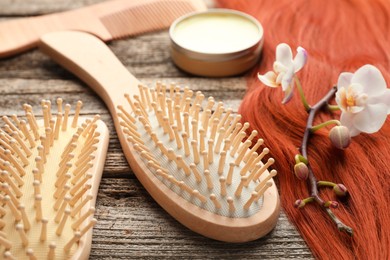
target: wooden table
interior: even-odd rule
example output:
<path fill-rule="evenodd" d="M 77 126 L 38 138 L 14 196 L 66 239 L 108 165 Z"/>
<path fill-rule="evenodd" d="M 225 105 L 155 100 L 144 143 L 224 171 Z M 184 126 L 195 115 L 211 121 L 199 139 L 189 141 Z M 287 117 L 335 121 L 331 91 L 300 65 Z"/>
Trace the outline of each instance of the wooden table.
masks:
<path fill-rule="evenodd" d="M 293 258 L 311 258 L 312 256 L 305 243 L 282 212 L 277 227 L 266 237 L 253 242 L 242 244 L 229 244 L 211 240 L 196 234 L 180 224 L 163 210 L 149 195 L 135 177 L 123 154 L 109 113 L 101 99 L 90 90 L 87 86 L 47 57 L 38 50 L 34 50 L 19 56 L 0 60 L 0 101 L 1 115 L 22 114 L 21 105 L 27 102 L 36 107 L 42 98 L 54 101 L 60 96 L 67 102 L 75 104 L 78 99 L 84 102 L 83 114 L 93 115 L 99 113 L 107 124 L 111 133 L 109 148 L 96 205 L 96 216 L 98 223 L 94 229 L 91 259 L 170 258 L 223 258 L 254 258 L 258 259 Z M 174 82 L 190 86 L 194 91 L 202 90 L 206 96 L 213 96 L 217 100 L 221 100 L 236 111 L 246 90 L 245 78 L 241 77 L 214 79 L 193 77 L 177 69 L 170 59 L 168 32 L 163 31 L 116 41 L 109 44 L 112 50 L 133 74 L 147 84 L 152 84 L 158 80 L 164 82 Z M 100 1 L 99 0 L 0 0 L 0 21 L 26 16 L 43 14 L 75 8 Z"/>

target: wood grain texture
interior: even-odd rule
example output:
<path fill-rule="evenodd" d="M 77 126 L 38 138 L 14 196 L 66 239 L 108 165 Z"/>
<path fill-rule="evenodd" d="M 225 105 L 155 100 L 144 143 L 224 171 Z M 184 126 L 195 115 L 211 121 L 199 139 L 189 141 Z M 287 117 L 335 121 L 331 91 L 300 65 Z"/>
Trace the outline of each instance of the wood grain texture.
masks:
<path fill-rule="evenodd" d="M 94 229 L 91 259 L 171 258 L 184 259 L 203 259 L 207 258 L 218 259 L 234 258 L 259 259 L 285 259 L 289 258 L 302 259 L 313 258 L 305 243 L 282 212 L 276 229 L 264 238 L 250 243 L 240 244 L 228 244 L 207 239 L 187 229 L 167 214 L 149 195 L 135 177 L 125 159 L 115 133 L 111 117 L 102 100 L 71 74 L 57 65 L 43 54 L 36 50 L 16 57 L 0 60 L 0 115 L 21 114 L 20 106 L 24 103 L 38 104 L 42 98 L 53 100 L 60 96 L 71 104 L 80 99 L 84 102 L 83 114 L 100 113 L 111 131 L 109 149 L 98 196 L 96 216 L 99 222 Z M 168 35 L 166 31 L 113 42 L 109 44 L 112 50 L 132 73 L 143 82 L 151 85 L 157 80 L 168 82 L 175 82 L 190 86 L 194 90 L 202 90 L 206 96 L 211 95 L 229 105 L 236 111 L 245 92 L 245 80 L 241 77 L 218 79 L 195 78 L 177 69 L 170 60 Z M 0 0 L 0 19 L 10 19 L 10 16 L 27 16 L 68 9 L 101 1 L 73 0 L 36 0 L 32 1 L 16 0 Z"/>

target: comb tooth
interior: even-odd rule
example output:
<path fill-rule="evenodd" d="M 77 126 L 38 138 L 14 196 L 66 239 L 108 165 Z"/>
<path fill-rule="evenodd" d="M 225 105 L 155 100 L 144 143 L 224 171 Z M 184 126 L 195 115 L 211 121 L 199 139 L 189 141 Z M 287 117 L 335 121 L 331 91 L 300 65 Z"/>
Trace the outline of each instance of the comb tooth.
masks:
<path fill-rule="evenodd" d="M 65 107 L 65 111 L 62 124 L 61 130 L 63 131 L 67 131 L 68 121 L 69 113 L 71 108 L 70 104 L 66 104 Z"/>
<path fill-rule="evenodd" d="M 56 230 L 56 234 L 59 236 L 61 236 L 62 233 L 66 222 L 70 214 L 70 210 L 68 209 L 67 208 L 64 212 L 63 216 Z"/>
<path fill-rule="evenodd" d="M 126 116 L 125 118 L 127 122 L 128 120 L 129 124 L 129 125 L 133 125 L 136 121 L 134 117 L 127 112 L 123 107 L 124 106 L 118 105 L 117 108 Z"/>
<path fill-rule="evenodd" d="M 221 127 L 223 128 L 219 128 L 218 133 L 218 137 L 214 150 L 215 153 L 219 154 L 220 152 L 221 145 L 225 134 L 225 128 Z"/>
<path fill-rule="evenodd" d="M 263 195 L 267 189 L 273 185 L 271 182 L 267 182 L 257 193 L 257 195 L 256 200 L 260 199 Z"/>
<path fill-rule="evenodd" d="M 225 162 L 226 160 L 226 153 L 227 152 L 223 151 L 220 153 L 220 157 L 218 169 L 218 174 L 221 175 L 223 174 Z"/>
<path fill-rule="evenodd" d="M 200 98 L 201 92 L 202 91 L 197 91 L 195 97 L 195 98 L 189 111 L 189 113 L 190 113 L 193 118 L 194 116 L 195 108 L 196 104 L 198 104 Z"/>
<path fill-rule="evenodd" d="M 69 252 L 71 248 L 73 245 L 74 244 L 79 241 L 81 237 L 81 233 L 77 231 L 77 232 L 74 233 L 74 235 L 70 241 L 64 246 L 64 250 L 65 252 Z"/>
<path fill-rule="evenodd" d="M 54 260 L 55 258 L 55 254 L 56 244 L 53 242 L 49 244 L 49 251 L 47 257 L 48 260 Z"/>
<path fill-rule="evenodd" d="M 215 208 L 220 209 L 221 207 L 221 205 L 217 198 L 215 194 L 211 194 L 210 196 L 210 200 L 214 203 Z"/>
<path fill-rule="evenodd" d="M 178 90 L 175 94 L 174 99 L 174 103 L 173 107 L 179 106 L 180 108 L 180 103 L 181 97 L 180 90 Z M 153 90 L 152 88 L 151 91 Z"/>
<path fill-rule="evenodd" d="M 254 176 L 254 180 L 258 180 L 263 172 L 276 161 L 272 158 L 269 158 L 266 163 L 267 164 L 265 164 L 258 170 Z"/>
<path fill-rule="evenodd" d="M 63 166 L 59 168 L 56 174 L 56 175 L 58 178 L 56 182 L 56 186 L 57 188 L 60 178 L 72 167 L 72 163 L 68 162 L 63 165 Z"/>
<path fill-rule="evenodd" d="M 22 243 L 23 247 L 26 247 L 29 243 L 28 237 L 27 236 L 24 230 L 23 224 L 16 224 L 16 226 L 15 227 L 19 234 L 22 241 Z"/>
<path fill-rule="evenodd" d="M 258 148 L 264 143 L 263 139 L 258 139 L 256 143 L 246 154 L 243 159 L 245 163 L 246 162 L 247 162 L 251 155 L 252 154 L 257 151 Z"/>
<path fill-rule="evenodd" d="M 63 217 L 64 214 L 69 203 L 71 199 L 71 196 L 67 195 L 64 198 L 60 207 L 57 211 L 56 215 L 54 219 L 55 222 L 58 223 L 60 222 Z"/>
<path fill-rule="evenodd" d="M 191 104 L 191 99 L 192 98 L 188 97 L 185 99 L 185 103 L 184 107 L 183 112 L 189 113 L 189 111 Z"/>
<path fill-rule="evenodd" d="M 237 157 L 235 161 L 235 163 L 237 166 L 240 165 L 241 162 L 248 148 L 251 146 L 252 142 L 250 140 L 246 140 L 243 145 L 243 148 Z"/>
<path fill-rule="evenodd" d="M 257 192 L 261 190 L 268 181 L 273 177 L 277 175 L 277 171 L 275 170 L 271 170 L 271 171 L 267 176 L 266 178 L 265 178 L 256 186 L 255 191 L 257 191 Z"/>
<path fill-rule="evenodd" d="M 12 137 L 15 138 L 15 139 L 19 145 L 20 146 L 27 157 L 28 159 L 32 154 L 32 153 L 28 147 L 26 145 L 19 135 L 17 131 L 15 131 L 12 133 Z"/>
<path fill-rule="evenodd" d="M 28 141 L 30 145 L 30 148 L 34 148 L 35 146 L 35 142 L 33 138 L 30 134 L 27 128 L 27 124 L 25 120 L 21 120 L 20 122 L 20 126 L 22 131 L 25 138 L 27 138 Z"/>
<path fill-rule="evenodd" d="M 23 224 L 25 231 L 26 231 L 30 230 L 31 226 L 31 225 L 28 218 L 25 210 L 25 206 L 23 204 L 19 204 L 18 208 L 21 213 Z"/>
<path fill-rule="evenodd" d="M 44 218 L 41 221 L 42 225 L 41 226 L 40 241 L 46 241 L 47 237 L 47 228 L 48 220 Z"/>
<path fill-rule="evenodd" d="M 144 107 L 146 110 L 145 105 L 147 105 L 147 103 L 145 95 L 143 86 L 139 84 L 138 87 L 139 90 L 141 103 Z"/>
<path fill-rule="evenodd" d="M 84 194 L 88 190 L 90 189 L 92 185 L 90 184 L 85 184 L 83 188 L 84 189 L 82 189 L 77 193 L 73 196 L 73 197 L 69 202 L 69 204 L 73 207 L 77 202 Z"/>
<path fill-rule="evenodd" d="M 80 201 L 80 203 L 75 207 L 73 209 L 71 213 L 71 217 L 75 217 L 87 203 L 91 200 L 92 200 L 93 196 L 90 194 L 88 194 L 84 200 Z"/>

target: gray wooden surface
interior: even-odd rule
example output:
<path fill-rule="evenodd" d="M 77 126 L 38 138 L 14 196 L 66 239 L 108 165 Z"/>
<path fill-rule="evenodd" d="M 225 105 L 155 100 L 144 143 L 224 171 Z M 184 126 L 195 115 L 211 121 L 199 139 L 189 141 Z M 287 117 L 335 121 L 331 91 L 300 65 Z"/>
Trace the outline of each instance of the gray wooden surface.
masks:
<path fill-rule="evenodd" d="M 189 230 L 177 222 L 169 215 L 151 198 L 138 181 L 126 161 L 115 133 L 112 120 L 102 100 L 91 91 L 88 87 L 37 50 L 19 56 L 0 60 L 0 107 L 1 115 L 22 114 L 21 105 L 26 102 L 36 106 L 42 98 L 54 101 L 57 97 L 61 97 L 67 102 L 73 103 L 81 99 L 84 103 L 83 114 L 101 114 L 104 121 L 108 124 L 111 134 L 108 154 L 98 195 L 96 216 L 98 223 L 94 230 L 91 259 L 170 258 L 215 258 L 219 259 L 234 258 L 278 259 L 295 258 L 308 259 L 312 256 L 305 243 L 282 212 L 277 227 L 267 236 L 259 240 L 243 244 L 228 244 L 208 239 Z M 151 84 L 158 80 L 165 82 L 175 82 L 190 86 L 194 91 L 201 90 L 208 96 L 214 96 L 217 100 L 221 100 L 236 111 L 245 92 L 245 79 L 241 77 L 218 79 L 197 78 L 184 73 L 177 69 L 170 60 L 169 48 L 169 39 L 167 31 L 163 31 L 116 41 L 109 44 L 112 50 L 133 74 L 147 84 Z M 0 0 L 0 20 L 4 20 L 70 9 L 100 1 L 98 0 Z"/>

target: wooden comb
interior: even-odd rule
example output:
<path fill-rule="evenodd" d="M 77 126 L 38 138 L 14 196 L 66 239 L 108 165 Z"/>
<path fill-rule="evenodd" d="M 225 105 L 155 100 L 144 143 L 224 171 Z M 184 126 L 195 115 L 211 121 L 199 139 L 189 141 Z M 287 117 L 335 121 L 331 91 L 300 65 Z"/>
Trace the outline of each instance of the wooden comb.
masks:
<path fill-rule="evenodd" d="M 270 151 L 266 147 L 259 154 L 255 151 L 261 146 L 263 141 L 259 139 L 250 150 L 249 148 L 258 132 L 254 131 L 243 143 L 249 123 L 240 123 L 241 116 L 232 114 L 231 110 L 224 108 L 222 102 L 217 102 L 212 98 L 206 99 L 200 91 L 195 94 L 188 87 L 183 90 L 174 85 L 166 86 L 157 82 L 155 89 L 150 89 L 141 85 L 139 81 L 132 76 L 104 43 L 92 35 L 86 33 L 69 31 L 51 33 L 42 37 L 40 46 L 43 51 L 83 80 L 101 96 L 112 114 L 115 125 L 123 150 L 130 165 L 140 181 L 156 201 L 168 212 L 180 222 L 189 228 L 205 236 L 223 241 L 234 242 L 243 242 L 256 239 L 268 233 L 276 224 L 280 207 L 278 192 L 271 177 L 277 175 L 275 170 L 268 172 L 267 168 L 275 162 L 271 157 L 264 165 L 261 160 Z"/>
<path fill-rule="evenodd" d="M 40 36 L 48 32 L 70 29 L 88 32 L 95 35 L 104 41 L 108 41 L 124 37 L 167 28 L 177 18 L 189 12 L 207 10 L 203 0 L 112 0 L 73 10 L 40 16 L 5 21 L 0 23 L 0 58 L 10 56 L 28 50 L 37 46 Z"/>
<path fill-rule="evenodd" d="M 0 179 L 1 183 L 0 198 L 1 202 L 0 211 L 0 259 L 87 259 L 90 252 L 92 236 L 92 228 L 97 222 L 93 217 L 95 201 L 104 165 L 108 143 L 108 129 L 98 116 L 88 119 L 79 118 L 80 109 L 82 105 L 81 100 L 77 103 L 74 116 L 70 117 L 71 107 L 68 103 L 63 107 L 60 97 L 57 101 L 58 114 L 52 114 L 51 102 L 46 100 L 41 101 L 43 115 L 43 119 L 37 120 L 30 105 L 24 104 L 25 118 L 15 115 L 2 117 L 4 125 L 0 131 Z"/>

